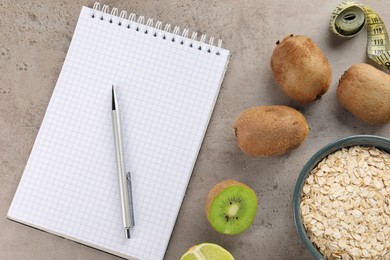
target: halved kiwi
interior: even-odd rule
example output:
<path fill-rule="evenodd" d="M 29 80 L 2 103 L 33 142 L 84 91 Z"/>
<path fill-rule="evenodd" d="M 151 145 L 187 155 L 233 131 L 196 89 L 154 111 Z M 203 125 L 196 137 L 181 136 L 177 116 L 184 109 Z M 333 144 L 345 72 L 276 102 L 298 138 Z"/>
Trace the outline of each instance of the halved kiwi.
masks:
<path fill-rule="evenodd" d="M 215 185 L 210 191 L 206 203 L 205 209 L 208 220 L 214 229 L 219 232 L 225 234 L 237 234 L 241 233 L 250 227 L 256 215 L 258 204 L 256 193 L 248 186 L 240 182 L 233 180 L 227 180 Z"/>

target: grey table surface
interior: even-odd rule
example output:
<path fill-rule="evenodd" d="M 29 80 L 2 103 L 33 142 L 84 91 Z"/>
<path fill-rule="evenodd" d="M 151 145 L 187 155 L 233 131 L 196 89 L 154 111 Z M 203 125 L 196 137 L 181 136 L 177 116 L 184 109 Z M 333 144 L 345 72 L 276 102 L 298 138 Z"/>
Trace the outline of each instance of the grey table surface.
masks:
<path fill-rule="evenodd" d="M 208 34 L 224 39 L 224 47 L 230 50 L 232 55 L 229 67 L 185 197 L 166 254 L 165 259 L 178 259 L 190 246 L 203 242 L 215 242 L 226 248 L 238 259 L 312 259 L 295 232 L 292 213 L 292 194 L 296 180 L 302 167 L 315 151 L 333 140 L 356 134 L 372 134 L 390 137 L 390 126 L 369 126 L 355 118 L 338 104 L 335 93 L 339 78 L 348 67 L 355 63 L 368 62 L 365 51 L 367 34 L 363 32 L 351 40 L 341 40 L 331 34 L 329 27 L 330 14 L 340 1 L 317 1 L 227 0 L 223 1 L 209 0 L 182 0 L 160 1 L 156 0 L 130 1 L 109 0 L 105 3 L 119 8 Z M 9 221 L 5 217 L 22 174 L 67 52 L 82 4 L 92 7 L 94 2 L 78 0 L 26 1 L 0 0 L 0 24 L 1 28 L 0 51 L 0 259 L 117 259 L 116 257 L 62 238 Z M 247 107 L 274 104 L 288 105 L 298 109 L 305 115 L 310 126 L 310 135 L 298 149 L 282 156 L 266 158 L 249 157 L 241 152 L 235 141 L 232 126 L 237 115 Z M 302 105 L 291 100 L 283 94 L 276 84 L 270 68 L 270 59 L 276 41 L 291 33 L 306 35 L 313 39 L 326 54 L 332 67 L 333 75 L 330 89 L 321 99 L 310 104 Z M 204 204 L 209 189 L 215 184 L 226 179 L 234 179 L 248 184 L 257 192 L 259 199 L 259 209 L 253 225 L 244 233 L 234 236 L 221 235 L 214 231 L 208 223 L 204 211 Z M 381 15 L 386 24 L 390 27 L 390 4 L 387 0 L 369 1 L 361 1 L 369 5 Z"/>

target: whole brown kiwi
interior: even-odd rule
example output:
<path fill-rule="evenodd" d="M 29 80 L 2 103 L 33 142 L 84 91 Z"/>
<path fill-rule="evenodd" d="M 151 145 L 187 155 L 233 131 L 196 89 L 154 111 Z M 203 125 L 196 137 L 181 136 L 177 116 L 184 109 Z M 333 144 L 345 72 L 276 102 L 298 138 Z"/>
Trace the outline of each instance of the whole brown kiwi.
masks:
<path fill-rule="evenodd" d="M 316 100 L 326 93 L 330 85 L 332 75 L 330 65 L 326 56 L 316 44 L 309 38 L 305 36 L 295 36 L 291 34 L 283 39 L 282 41 L 278 41 L 271 58 L 271 65 L 273 73 L 277 83 L 288 96 L 292 99 L 302 103 L 307 103 Z"/>
<path fill-rule="evenodd" d="M 368 64 L 354 64 L 346 71 L 345 71 L 340 80 L 337 90 L 337 98 L 340 104 L 357 117 L 369 124 L 376 125 L 390 123 L 390 75 L 383 72 Z"/>
<path fill-rule="evenodd" d="M 262 106 L 249 108 L 239 114 L 234 125 L 234 132 L 238 145 L 242 151 L 249 155 L 256 156 L 269 156 L 280 155 L 298 147 L 305 139 L 309 132 L 309 128 L 306 119 L 302 113 L 290 107 L 278 105 L 276 106 Z"/>

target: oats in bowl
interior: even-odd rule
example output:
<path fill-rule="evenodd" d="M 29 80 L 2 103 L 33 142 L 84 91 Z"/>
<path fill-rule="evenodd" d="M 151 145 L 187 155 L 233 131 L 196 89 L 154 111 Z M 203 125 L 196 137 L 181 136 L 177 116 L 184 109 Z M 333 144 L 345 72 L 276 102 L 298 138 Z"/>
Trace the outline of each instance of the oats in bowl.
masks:
<path fill-rule="evenodd" d="M 302 190 L 300 201 L 300 211 L 302 223 L 310 240 L 321 253 L 328 259 L 390 259 L 390 154 L 374 147 L 353 146 L 348 148 L 343 148 L 327 156 L 312 169 L 305 180 Z"/>

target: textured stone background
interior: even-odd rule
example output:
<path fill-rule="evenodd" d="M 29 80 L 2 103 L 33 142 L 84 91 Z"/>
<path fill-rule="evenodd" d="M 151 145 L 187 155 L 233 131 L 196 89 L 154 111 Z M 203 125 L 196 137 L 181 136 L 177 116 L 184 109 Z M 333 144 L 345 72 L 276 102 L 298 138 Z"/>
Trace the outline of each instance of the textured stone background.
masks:
<path fill-rule="evenodd" d="M 338 105 L 335 95 L 338 80 L 344 71 L 353 63 L 368 62 L 365 54 L 366 38 L 365 32 L 350 40 L 339 40 L 329 32 L 329 15 L 339 0 L 323 1 L 224 0 L 181 0 L 162 1 L 154 0 L 120 1 L 108 0 L 106 4 L 194 30 L 224 39 L 224 47 L 231 50 L 232 56 L 226 77 L 189 186 L 166 255 L 166 259 L 177 259 L 191 246 L 205 241 L 218 243 L 232 252 L 236 259 L 311 259 L 298 237 L 294 227 L 292 213 L 292 195 L 295 182 L 302 167 L 314 152 L 333 140 L 353 134 L 373 134 L 390 137 L 390 126 L 374 127 L 364 124 Z M 61 238 L 8 221 L 5 216 L 28 158 L 66 54 L 82 4 L 92 7 L 94 1 L 39 0 L 33 1 L 1 0 L 0 5 L 0 197 L 0 259 L 117 259 L 115 257 Z M 295 151 L 275 158 L 254 158 L 244 155 L 236 145 L 232 131 L 232 125 L 239 112 L 251 106 L 282 104 L 298 108 L 307 118 L 311 131 L 305 143 Z M 281 92 L 274 81 L 270 67 L 270 57 L 276 41 L 291 33 L 309 35 L 328 56 L 333 70 L 333 78 L 330 90 L 319 100 L 309 105 L 301 105 L 292 101 Z M 216 182 L 232 178 L 248 184 L 257 192 L 260 201 L 258 214 L 252 227 L 244 233 L 236 236 L 226 236 L 218 234 L 208 224 L 203 208 L 208 191 Z M 382 15 L 386 23 L 390 28 L 390 6 L 387 0 L 366 1 L 371 7 Z"/>

